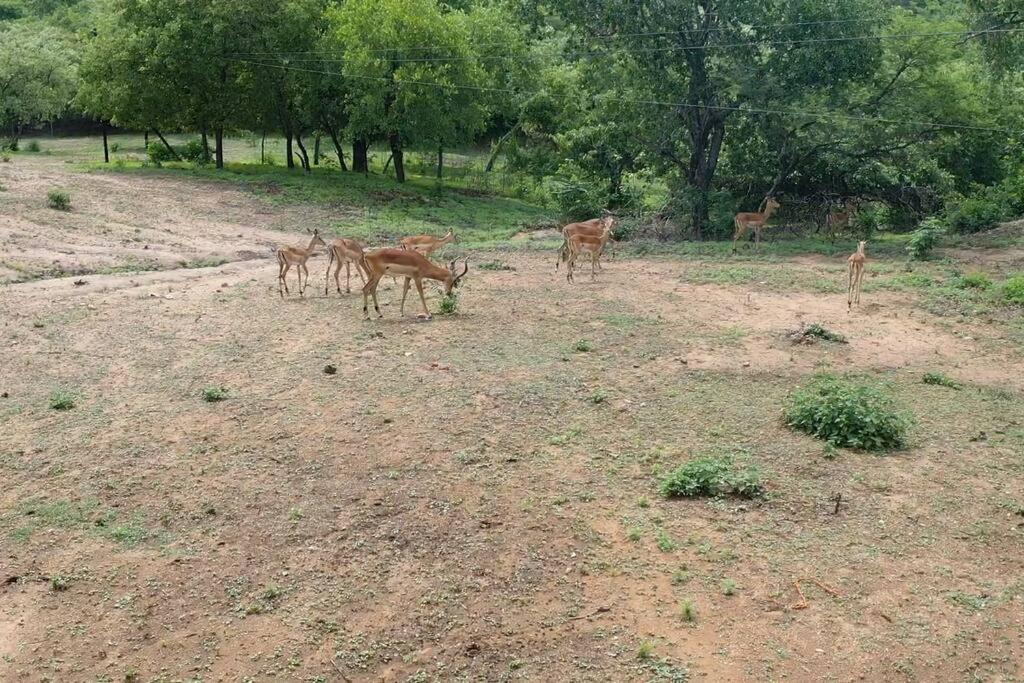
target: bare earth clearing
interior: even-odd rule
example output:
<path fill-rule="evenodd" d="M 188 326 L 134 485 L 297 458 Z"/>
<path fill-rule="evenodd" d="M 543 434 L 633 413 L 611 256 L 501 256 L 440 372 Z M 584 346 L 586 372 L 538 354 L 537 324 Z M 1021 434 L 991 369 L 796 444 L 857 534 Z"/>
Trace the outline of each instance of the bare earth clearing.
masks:
<path fill-rule="evenodd" d="M 278 299 L 270 245 L 303 240 L 279 230 L 331 225 L 324 206 L 276 207 L 225 184 L 69 171 L 59 160 L 21 157 L 0 166 L 0 260 L 9 281 L 52 271 L 90 273 L 0 286 L 0 482 L 0 680 L 323 680 L 684 680 L 821 680 L 1024 681 L 1024 359 L 998 320 L 953 321 L 925 312 L 912 292 L 865 291 L 863 309 L 847 315 L 844 295 L 689 283 L 707 264 L 694 260 L 619 258 L 592 284 L 586 271 L 569 287 L 547 251 L 473 253 L 459 313 L 423 324 L 397 319 L 399 288 L 386 284 L 384 321 L 362 322 L 360 294 L 323 298 L 324 257 L 313 258 L 308 298 Z M 891 382 L 892 393 L 917 415 L 909 449 L 885 457 L 846 451 L 826 460 L 821 443 L 784 428 L 780 409 L 793 387 L 818 370 L 860 370 Z M 764 466 L 770 495 L 764 501 L 661 499 L 657 475 L 702 452 L 747 451 Z M 784 336 L 803 322 L 818 322 L 849 337 L 849 345 L 795 346 Z M 843 261 L 799 258 L 775 265 L 795 277 L 842 277 Z M 65 214 L 44 208 L 46 188 L 73 187 L 74 211 Z M 961 392 L 920 382 L 926 370 L 939 370 L 967 384 Z M 77 396 L 72 411 L 50 410 L 49 395 L 60 388 Z M 168 271 L 117 273 L 151 258 Z M 227 401 L 203 403 L 202 390 L 226 386 Z M 472 267 L 497 258 L 515 269 L 491 271 Z M 696 621 L 682 619 L 680 603 L 696 607 Z"/>

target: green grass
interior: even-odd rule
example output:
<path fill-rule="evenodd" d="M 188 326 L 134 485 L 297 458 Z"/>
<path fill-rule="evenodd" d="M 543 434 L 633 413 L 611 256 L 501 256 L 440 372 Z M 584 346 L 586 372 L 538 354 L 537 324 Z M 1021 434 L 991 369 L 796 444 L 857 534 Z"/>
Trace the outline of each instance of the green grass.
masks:
<path fill-rule="evenodd" d="M 694 459 L 671 472 L 662 481 L 660 487 L 661 494 L 666 497 L 687 497 L 735 495 L 741 497 L 752 498 L 764 494 L 760 470 L 745 457 L 737 458 L 730 454 L 710 455 Z"/>
<path fill-rule="evenodd" d="M 220 386 L 211 386 L 203 388 L 202 397 L 205 402 L 218 402 L 228 398 L 228 389 Z"/>
<path fill-rule="evenodd" d="M 69 193 L 61 190 L 50 190 L 47 194 L 47 206 L 52 209 L 62 211 L 69 211 L 71 207 L 71 198 Z"/>
<path fill-rule="evenodd" d="M 74 395 L 69 392 L 62 390 L 58 390 L 51 393 L 49 399 L 49 407 L 54 410 L 65 411 L 74 408 L 76 402 Z"/>
<path fill-rule="evenodd" d="M 964 386 L 959 382 L 939 372 L 926 372 L 922 378 L 922 382 L 926 384 L 940 386 L 957 390 L 961 389 Z"/>
<path fill-rule="evenodd" d="M 41 528 L 55 528 L 88 532 L 116 542 L 124 547 L 133 547 L 156 536 L 154 532 L 145 526 L 142 516 L 138 514 L 122 519 L 118 510 L 104 507 L 97 499 L 89 498 L 75 501 L 59 499 L 52 500 L 42 499 L 24 501 L 14 507 L 14 516 L 5 521 L 13 522 L 16 527 L 11 534 L 15 540 L 26 542 L 32 537 L 35 531 Z"/>

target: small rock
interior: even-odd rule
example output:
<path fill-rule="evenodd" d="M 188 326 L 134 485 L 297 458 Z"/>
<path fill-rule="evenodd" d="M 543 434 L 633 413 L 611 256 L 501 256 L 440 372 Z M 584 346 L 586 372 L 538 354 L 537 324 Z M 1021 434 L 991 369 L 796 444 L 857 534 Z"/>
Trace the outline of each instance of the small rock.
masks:
<path fill-rule="evenodd" d="M 87 284 L 87 281 L 83 279 L 80 279 L 75 281 L 72 283 L 76 286 L 81 286 Z"/>
<path fill-rule="evenodd" d="M 331 375 L 336 374 L 337 370 L 336 366 L 330 364 L 326 364 L 323 369 L 324 374 Z"/>

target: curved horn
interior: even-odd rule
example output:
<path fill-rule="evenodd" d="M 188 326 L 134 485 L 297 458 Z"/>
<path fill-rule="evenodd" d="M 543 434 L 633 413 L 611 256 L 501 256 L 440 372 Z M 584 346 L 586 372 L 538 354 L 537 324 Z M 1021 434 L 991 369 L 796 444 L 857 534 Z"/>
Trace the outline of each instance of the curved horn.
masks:
<path fill-rule="evenodd" d="M 468 273 L 468 258 L 466 258 L 464 262 L 464 269 L 461 274 L 457 275 L 454 280 L 455 284 L 464 276 Z M 451 265 L 453 266 L 452 271 L 454 274 L 454 267 L 456 262 L 454 260 Z"/>

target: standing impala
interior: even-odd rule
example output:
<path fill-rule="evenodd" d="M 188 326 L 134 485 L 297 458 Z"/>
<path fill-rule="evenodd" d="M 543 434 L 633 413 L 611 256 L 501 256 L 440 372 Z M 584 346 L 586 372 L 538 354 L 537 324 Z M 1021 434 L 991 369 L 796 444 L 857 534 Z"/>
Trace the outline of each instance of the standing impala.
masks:
<path fill-rule="evenodd" d="M 329 260 L 327 270 L 327 276 L 325 284 L 325 296 L 328 295 L 329 284 L 332 265 L 336 264 L 334 275 L 337 292 L 341 294 L 340 281 L 340 270 L 344 263 L 346 270 L 346 293 L 350 293 L 350 278 L 351 264 L 355 264 L 360 280 L 365 283 L 366 279 L 363 270 L 363 260 L 364 252 L 361 245 L 357 241 L 345 238 L 337 238 L 329 246 Z"/>
<path fill-rule="evenodd" d="M 834 233 L 840 229 L 848 227 L 857 210 L 856 204 L 849 200 L 844 203 L 841 209 L 830 209 L 826 218 L 826 226 L 829 233 Z"/>
<path fill-rule="evenodd" d="M 601 237 L 607 231 L 609 235 L 608 240 L 612 242 L 611 233 L 616 223 L 615 217 L 606 211 L 602 217 L 580 222 L 568 224 L 562 228 L 563 242 L 559 249 L 556 261 L 556 272 L 560 266 L 560 262 L 568 260 L 570 251 L 569 246 L 570 238 L 575 235 L 585 235 L 595 237 Z"/>
<path fill-rule="evenodd" d="M 751 228 L 754 230 L 755 238 L 755 246 L 759 246 L 761 232 L 767 222 L 771 216 L 781 205 L 774 198 L 769 196 L 765 199 L 763 212 L 751 213 L 737 213 L 734 220 L 735 228 L 732 251 L 733 253 L 737 252 L 736 245 L 737 241 Z"/>
<path fill-rule="evenodd" d="M 290 294 L 286 280 L 286 274 L 294 264 L 297 272 L 300 296 L 303 296 L 302 272 L 305 271 L 307 286 L 309 274 L 306 262 L 313 254 L 317 246 L 327 246 L 323 239 L 319 236 L 318 230 L 314 230 L 307 248 L 285 246 L 277 249 L 276 255 L 279 266 L 279 293 L 283 299 L 285 293 Z"/>
<path fill-rule="evenodd" d="M 611 237 L 611 229 L 607 227 L 599 237 L 583 234 L 574 234 L 568 238 L 567 281 L 571 283 L 574 282 L 573 273 L 577 257 L 584 252 L 588 252 L 591 258 L 592 272 L 592 279 L 596 278 L 597 265 L 604 249 Z"/>
<path fill-rule="evenodd" d="M 429 320 L 431 316 L 426 304 L 422 282 L 423 278 L 443 282 L 445 296 L 450 295 L 461 279 L 468 271 L 468 258 L 461 273 L 456 274 L 456 261 L 451 261 L 447 269 L 436 265 L 416 250 L 400 248 L 386 248 L 364 254 L 363 267 L 370 276 L 363 288 L 364 299 L 363 316 L 369 320 L 368 297 L 372 296 L 375 310 L 379 317 L 383 317 L 379 307 L 376 291 L 380 280 L 384 275 L 401 276 L 405 278 L 399 315 L 404 316 L 404 305 L 411 282 L 415 283 L 424 311 L 419 317 Z"/>
<path fill-rule="evenodd" d="M 852 306 L 855 302 L 859 307 L 860 301 L 860 295 L 866 260 L 865 247 L 866 249 L 866 241 L 860 241 L 856 251 L 848 257 L 848 311 L 852 310 Z"/>
<path fill-rule="evenodd" d="M 401 239 L 399 243 L 403 249 L 414 250 L 428 257 L 434 251 L 446 244 L 454 241 L 455 237 L 453 232 L 450 228 L 448 233 L 440 238 L 429 235 L 410 236 Z"/>

